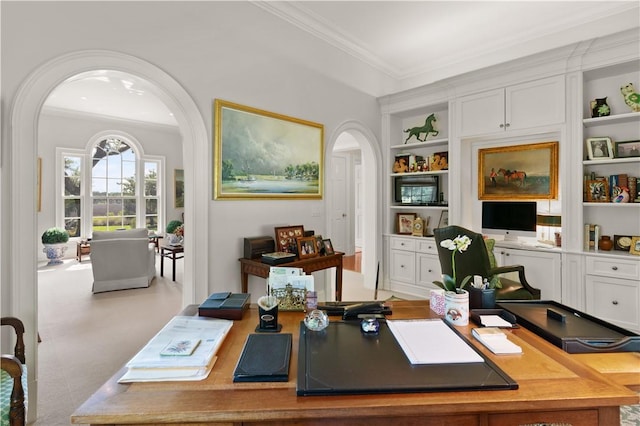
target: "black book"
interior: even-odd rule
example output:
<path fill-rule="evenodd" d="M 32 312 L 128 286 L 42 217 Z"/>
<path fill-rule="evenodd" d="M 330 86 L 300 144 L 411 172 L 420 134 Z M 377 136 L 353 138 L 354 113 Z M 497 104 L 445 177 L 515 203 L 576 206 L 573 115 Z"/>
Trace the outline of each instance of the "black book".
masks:
<path fill-rule="evenodd" d="M 233 376 L 233 382 L 288 382 L 290 358 L 292 343 L 292 334 L 250 334 L 247 338 L 242 352 L 235 369 Z"/>
<path fill-rule="evenodd" d="M 250 294 L 248 293 L 236 293 L 223 292 L 211 294 L 203 303 L 199 304 L 198 312 L 200 316 L 237 320 L 242 319 L 244 311 L 248 309 Z"/>

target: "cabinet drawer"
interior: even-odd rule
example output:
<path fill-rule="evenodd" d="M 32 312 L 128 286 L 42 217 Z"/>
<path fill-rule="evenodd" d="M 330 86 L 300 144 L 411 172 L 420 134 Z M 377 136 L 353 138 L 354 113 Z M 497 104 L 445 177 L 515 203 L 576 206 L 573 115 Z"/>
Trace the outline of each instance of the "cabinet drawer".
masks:
<path fill-rule="evenodd" d="M 563 425 L 568 424 L 574 426 L 595 426 L 599 424 L 599 415 L 597 410 L 593 410 L 585 409 L 586 410 L 563 411 L 537 412 L 533 411 L 525 413 L 510 413 L 489 415 L 489 426 L 495 426 L 538 425 Z"/>
<path fill-rule="evenodd" d="M 640 281 L 596 276 L 586 276 L 586 312 L 603 320 L 611 322 L 625 328 L 635 330 L 640 329 Z"/>
<path fill-rule="evenodd" d="M 640 280 L 640 260 L 612 259 L 592 256 L 586 258 L 587 274 L 592 275 L 596 275 L 619 278 L 626 278 L 636 280 Z"/>
<path fill-rule="evenodd" d="M 401 250 L 410 251 L 414 252 L 415 250 L 416 243 L 414 239 L 408 238 L 394 237 L 390 237 L 390 248 L 393 250 Z"/>
<path fill-rule="evenodd" d="M 433 281 L 441 281 L 441 270 L 438 257 L 433 255 L 420 253 L 416 254 L 417 270 L 416 268 L 417 277 L 417 284 L 429 289 L 438 287 L 433 284 Z"/>
<path fill-rule="evenodd" d="M 411 283 L 415 282 L 415 253 L 399 250 L 391 250 L 390 257 L 391 255 L 390 270 L 390 279 L 400 281 Z"/>
<path fill-rule="evenodd" d="M 432 254 L 437 255 L 438 253 L 436 243 L 434 239 L 427 239 L 423 240 L 418 240 L 416 246 L 416 252 L 423 253 Z"/>

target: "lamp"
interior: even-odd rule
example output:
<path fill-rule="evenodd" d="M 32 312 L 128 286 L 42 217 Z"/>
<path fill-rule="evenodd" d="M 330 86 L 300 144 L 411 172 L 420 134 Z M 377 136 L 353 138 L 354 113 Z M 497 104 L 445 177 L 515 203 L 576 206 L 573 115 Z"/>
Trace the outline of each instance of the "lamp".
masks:
<path fill-rule="evenodd" d="M 548 232 L 543 232 L 542 237 L 542 243 L 549 244 L 557 246 L 561 246 L 560 232 L 555 232 L 555 241 L 550 241 L 551 232 L 551 228 L 561 228 L 561 216 L 552 214 L 537 214 L 537 221 L 536 219 L 537 226 L 546 227 Z M 545 239 L 546 235 L 550 236 L 549 237 L 549 241 Z"/>

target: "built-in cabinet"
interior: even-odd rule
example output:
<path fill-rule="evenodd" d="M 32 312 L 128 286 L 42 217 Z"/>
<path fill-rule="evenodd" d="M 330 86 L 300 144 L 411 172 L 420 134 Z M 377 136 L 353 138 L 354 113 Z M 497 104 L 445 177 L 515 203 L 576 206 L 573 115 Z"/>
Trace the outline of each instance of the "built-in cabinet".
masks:
<path fill-rule="evenodd" d="M 586 275 L 585 279 L 586 291 L 586 312 L 604 320 L 635 331 L 640 331 L 640 262 L 630 258 L 626 259 L 619 256 L 603 255 L 587 255 L 586 260 Z"/>
<path fill-rule="evenodd" d="M 524 83 L 462 97 L 457 100 L 458 122 L 459 136 L 464 137 L 482 135 L 513 130 L 518 130 L 564 122 L 565 112 L 564 75 L 552 77 Z"/>
<path fill-rule="evenodd" d="M 640 177 L 640 157 L 618 156 L 616 142 L 640 140 L 640 112 L 633 112 L 625 102 L 620 88 L 633 82 L 636 93 L 640 91 L 640 40 L 636 31 L 627 31 L 511 63 L 453 78 L 414 90 L 381 98 L 383 151 L 384 162 L 389 168 L 385 191 L 385 238 L 384 287 L 400 293 L 423 295 L 430 282 L 440 277 L 435 246 L 432 253 L 418 250 L 417 242 L 429 239 L 396 234 L 397 213 L 414 212 L 429 220 L 429 231 L 438 226 L 444 211 L 450 222 L 479 231 L 480 224 L 477 194 L 477 152 L 478 148 L 553 140 L 559 140 L 559 199 L 548 202 L 560 210 L 562 217 L 562 247 L 549 250 L 534 248 L 495 248 L 499 264 L 524 264 L 528 281 L 542 290 L 542 298 L 558 301 L 634 330 L 640 330 L 640 278 L 636 272 L 628 276 L 620 276 L 620 271 L 640 269 L 640 256 L 622 251 L 603 252 L 585 249 L 584 224 L 599 224 L 602 236 L 640 236 L 640 203 L 595 202 L 586 198 L 587 178 L 620 175 Z M 448 171 L 437 171 L 444 203 L 438 206 L 408 206 L 399 204 L 394 197 L 395 180 L 399 178 L 392 170 L 396 155 L 407 152 L 424 156 L 441 151 L 449 152 Z M 406 140 L 408 128 L 424 124 L 425 117 L 434 112 L 439 119 L 439 134 L 429 136 L 426 141 Z M 606 157 L 588 158 L 588 139 L 610 137 L 611 143 Z M 591 117 L 591 100 L 606 97 L 612 114 L 606 117 Z M 594 264 L 613 262 L 604 272 L 594 269 Z"/>
<path fill-rule="evenodd" d="M 547 300 L 562 301 L 561 277 L 561 253 L 559 249 L 553 249 L 549 250 L 537 248 L 525 249 L 521 249 L 507 248 L 496 246 L 493 251 L 499 266 L 522 265 L 525 267 L 525 275 L 528 283 L 534 287 L 541 290 L 541 300 Z"/>
<path fill-rule="evenodd" d="M 429 297 L 429 290 L 438 288 L 432 281 L 441 281 L 441 270 L 434 238 L 387 235 L 389 251 L 390 290 L 404 294 L 425 298 Z"/>

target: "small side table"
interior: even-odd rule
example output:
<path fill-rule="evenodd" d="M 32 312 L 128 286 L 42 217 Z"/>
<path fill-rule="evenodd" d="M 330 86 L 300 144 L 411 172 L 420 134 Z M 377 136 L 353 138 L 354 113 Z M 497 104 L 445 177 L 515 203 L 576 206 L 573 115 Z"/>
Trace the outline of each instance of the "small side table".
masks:
<path fill-rule="evenodd" d="M 184 247 L 181 244 L 180 246 L 162 245 L 160 248 L 161 259 L 160 272 L 160 276 L 163 276 L 164 270 L 164 258 L 166 257 L 172 260 L 172 280 L 175 281 L 176 273 L 176 260 L 184 258 L 184 254 L 181 257 L 176 255 L 180 253 L 184 253 Z"/>
<path fill-rule="evenodd" d="M 162 239 L 163 237 L 162 235 L 152 234 L 153 235 L 149 235 L 149 242 L 154 244 L 156 249 L 157 253 L 160 253 L 160 248 L 159 239 Z"/>
<path fill-rule="evenodd" d="M 82 256 L 85 255 L 90 255 L 91 251 L 90 241 L 78 241 L 77 244 L 77 250 L 76 257 L 79 262 L 83 261 L 82 260 Z"/>

